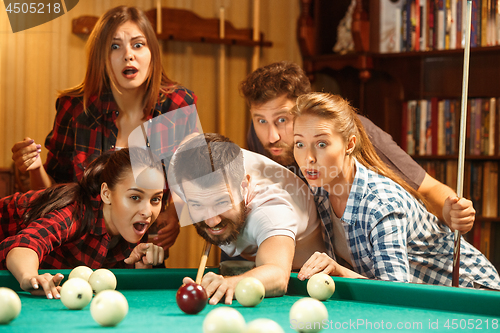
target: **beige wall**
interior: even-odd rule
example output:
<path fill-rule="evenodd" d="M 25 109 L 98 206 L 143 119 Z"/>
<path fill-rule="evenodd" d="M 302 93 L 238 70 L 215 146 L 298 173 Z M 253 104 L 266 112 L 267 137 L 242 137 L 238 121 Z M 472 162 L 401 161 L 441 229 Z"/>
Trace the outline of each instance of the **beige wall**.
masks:
<path fill-rule="evenodd" d="M 0 167 L 11 166 L 11 146 L 27 135 L 42 144 L 51 127 L 55 113 L 55 102 L 57 91 L 80 83 L 84 75 L 86 63 L 84 46 L 87 39 L 71 33 L 71 19 L 84 15 L 99 16 L 108 9 L 120 5 L 135 5 L 147 11 L 156 5 L 156 0 L 80 0 L 78 5 L 64 16 L 37 27 L 12 34 L 3 0 L 0 4 Z M 198 109 L 204 132 L 217 131 L 219 45 L 168 41 L 162 43 L 163 63 L 169 76 L 194 91 L 198 96 Z M 281 0 L 261 0 L 260 21 L 266 40 L 273 41 L 273 47 L 261 49 L 260 66 L 282 60 L 302 62 L 296 40 L 296 23 L 300 12 L 299 1 Z M 238 91 L 238 83 L 249 73 L 251 66 L 252 48 L 231 46 L 227 48 L 226 87 L 227 122 L 226 135 L 244 147 L 248 112 L 246 106 Z M 188 9 L 203 17 L 218 17 L 219 7 L 224 4 L 226 18 L 237 28 L 249 28 L 252 24 L 252 0 L 161 0 L 162 6 Z M 180 261 L 171 260 L 176 267 L 192 261 L 183 257 L 184 249 L 172 249 L 173 260 L 181 255 Z M 184 229 L 175 247 L 193 243 L 191 233 Z M 202 251 L 198 241 L 192 250 L 198 258 Z M 42 153 L 44 160 L 46 155 L 45 149 Z"/>

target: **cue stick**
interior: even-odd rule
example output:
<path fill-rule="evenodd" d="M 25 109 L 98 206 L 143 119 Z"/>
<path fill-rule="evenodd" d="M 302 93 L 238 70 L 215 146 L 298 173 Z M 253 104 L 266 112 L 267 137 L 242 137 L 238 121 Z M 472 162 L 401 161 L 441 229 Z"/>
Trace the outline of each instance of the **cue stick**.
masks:
<path fill-rule="evenodd" d="M 225 91 L 225 68 L 226 58 L 225 49 L 225 45 L 222 43 L 219 50 L 219 113 L 219 119 L 218 130 L 220 134 L 225 135 L 226 121 L 226 114 Z M 220 7 L 219 35 L 220 40 L 225 38 L 225 11 L 224 7 Z"/>
<path fill-rule="evenodd" d="M 165 179 L 165 184 L 167 188 L 164 197 L 166 197 L 163 208 L 162 207 L 163 211 L 166 211 L 170 197 L 170 189 L 168 186 L 168 182 L 166 170 L 163 166 L 162 168 Z M 152 161 L 156 160 L 153 155 L 144 125 L 142 122 L 141 127 L 142 133 L 146 144 L 146 148 Z M 157 230 L 159 230 L 158 227 L 158 222 L 156 223 Z M 151 124 L 152 120 L 147 121 Z M 168 254 L 168 248 L 165 253 Z"/>
<path fill-rule="evenodd" d="M 156 2 L 157 6 L 157 33 L 158 35 L 162 33 L 162 15 L 161 0 L 157 0 Z"/>
<path fill-rule="evenodd" d="M 253 35 L 252 37 L 253 41 L 259 41 L 260 17 L 260 0 L 254 0 L 253 5 Z M 252 61 L 251 66 L 251 71 L 253 72 L 259 67 L 260 57 L 260 45 L 258 45 L 253 47 Z M 246 116 L 245 120 L 246 124 L 246 128 L 250 127 L 251 117 Z"/>
<path fill-rule="evenodd" d="M 457 185 L 457 195 L 460 199 L 463 195 L 463 182 L 464 174 L 465 152 L 466 129 L 467 121 L 467 105 L 468 83 L 470 48 L 471 22 L 472 0 L 467 0 L 467 14 L 464 53 L 463 78 L 461 108 L 460 134 L 458 166 Z M 459 231 L 455 229 L 454 234 L 453 270 L 452 277 L 452 286 L 459 287 L 460 250 L 460 245 L 461 235 Z"/>
<path fill-rule="evenodd" d="M 211 243 L 207 241 L 205 243 L 203 252 L 200 264 L 198 270 L 195 282 L 197 283 L 195 284 L 201 284 L 202 279 L 205 268 L 210 251 L 211 247 Z"/>
<path fill-rule="evenodd" d="M 257 41 L 259 40 L 260 18 L 260 0 L 254 0 L 253 13 L 253 41 Z M 252 61 L 252 72 L 256 70 L 259 66 L 260 46 L 254 46 L 253 50 Z"/>

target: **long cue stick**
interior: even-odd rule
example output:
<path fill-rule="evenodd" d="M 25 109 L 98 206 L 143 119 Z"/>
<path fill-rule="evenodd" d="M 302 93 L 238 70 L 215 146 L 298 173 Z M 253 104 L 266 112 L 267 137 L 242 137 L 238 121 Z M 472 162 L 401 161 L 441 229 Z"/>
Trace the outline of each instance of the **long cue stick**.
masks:
<path fill-rule="evenodd" d="M 254 0 L 253 13 L 253 41 L 257 41 L 259 40 L 260 10 L 260 0 Z M 254 46 L 253 50 L 252 61 L 252 72 L 256 70 L 259 66 L 260 50 L 260 46 Z"/>
<path fill-rule="evenodd" d="M 225 135 L 226 129 L 226 107 L 225 78 L 225 70 L 226 58 L 225 45 L 222 43 L 219 50 L 219 113 L 219 119 L 218 130 L 220 134 Z M 220 40 L 225 38 L 225 11 L 224 7 L 220 7 L 219 36 Z"/>
<path fill-rule="evenodd" d="M 260 36 L 260 0 L 254 0 L 253 5 L 253 32 L 252 37 L 253 41 L 258 41 Z M 259 67 L 260 59 L 260 49 L 262 48 L 258 45 L 253 47 L 253 50 L 251 66 L 251 72 L 253 72 Z M 248 115 L 245 119 L 245 128 L 248 128 L 250 126 L 251 118 L 249 112 Z"/>
<path fill-rule="evenodd" d="M 157 33 L 158 35 L 162 33 L 162 15 L 161 0 L 157 0 L 156 2 L 157 6 Z"/>
<path fill-rule="evenodd" d="M 460 199 L 463 195 L 463 181 L 464 175 L 465 153 L 466 130 L 467 120 L 467 105 L 468 85 L 469 69 L 470 47 L 471 23 L 472 0 L 467 0 L 467 14 L 464 53 L 463 80 L 462 90 L 460 128 L 459 153 L 458 164 L 457 187 L 457 195 Z M 461 235 L 459 231 L 455 229 L 454 236 L 453 269 L 452 280 L 452 286 L 459 287 L 460 250 L 460 243 Z"/>
<path fill-rule="evenodd" d="M 152 161 L 156 160 L 151 150 L 150 144 L 147 135 L 144 123 L 142 123 L 141 126 L 142 133 L 144 138 L 147 149 L 147 150 Z M 170 189 L 167 185 L 167 189 L 166 192 L 164 196 L 167 199 L 163 202 L 165 203 L 163 208 L 164 212 L 167 209 L 168 203 L 170 199 Z M 165 168 L 162 167 L 163 172 L 164 174 L 165 184 L 168 184 L 167 175 Z M 164 262 L 168 259 L 169 253 L 169 249 L 165 249 L 165 258 Z M 157 230 L 160 230 L 159 226 L 157 221 Z M 151 124 L 152 120 L 147 121 Z"/>
<path fill-rule="evenodd" d="M 211 242 L 210 244 L 207 240 L 205 243 L 203 252 L 202 256 L 198 270 L 195 282 L 197 283 L 195 284 L 201 284 L 202 279 L 205 269 L 207 261 L 210 252 L 211 246 Z"/>

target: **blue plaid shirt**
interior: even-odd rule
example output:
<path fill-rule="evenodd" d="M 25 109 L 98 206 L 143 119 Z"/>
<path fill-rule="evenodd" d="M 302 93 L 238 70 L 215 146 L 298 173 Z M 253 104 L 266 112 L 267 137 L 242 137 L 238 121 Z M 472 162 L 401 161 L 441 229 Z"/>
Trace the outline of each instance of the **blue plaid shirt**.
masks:
<path fill-rule="evenodd" d="M 448 227 L 438 221 L 436 217 L 427 211 L 421 203 L 395 182 L 368 169 L 355 160 L 356 172 L 345 210 L 341 219 L 349 246 L 354 270 L 360 274 L 370 278 L 393 281 L 434 284 L 452 286 L 452 274 L 454 235 Z M 500 289 L 500 279 L 497 271 L 484 255 L 462 238 L 461 243 L 460 274 L 459 284 L 464 287 L 474 287 L 474 283 L 493 289 Z M 326 245 L 330 255 L 335 259 L 330 242 L 334 242 L 332 231 L 332 211 L 327 190 L 321 188 L 312 188 L 322 224 Z"/>

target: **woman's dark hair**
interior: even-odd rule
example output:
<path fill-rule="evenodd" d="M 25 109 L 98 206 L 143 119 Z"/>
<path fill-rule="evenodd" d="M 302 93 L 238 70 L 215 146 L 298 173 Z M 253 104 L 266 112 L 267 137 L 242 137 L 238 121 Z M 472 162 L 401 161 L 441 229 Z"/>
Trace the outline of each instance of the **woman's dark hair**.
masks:
<path fill-rule="evenodd" d="M 101 155 L 91 162 L 85 170 L 82 178 L 78 183 L 58 184 L 46 189 L 34 200 L 29 204 L 27 212 L 24 218 L 26 224 L 44 216 L 53 211 L 61 209 L 75 202 L 76 206 L 73 215 L 73 220 L 78 219 L 82 216 L 82 223 L 78 234 L 82 234 L 88 231 L 94 220 L 94 214 L 93 210 L 95 203 L 95 198 L 100 194 L 101 188 L 101 184 L 105 182 L 112 191 L 118 182 L 120 182 L 127 177 L 128 173 L 132 172 L 131 155 L 133 156 L 134 168 L 143 166 L 157 169 L 162 173 L 162 167 L 160 162 L 154 159 L 152 155 L 146 150 L 142 148 L 126 148 L 116 151 L 109 151 Z"/>

